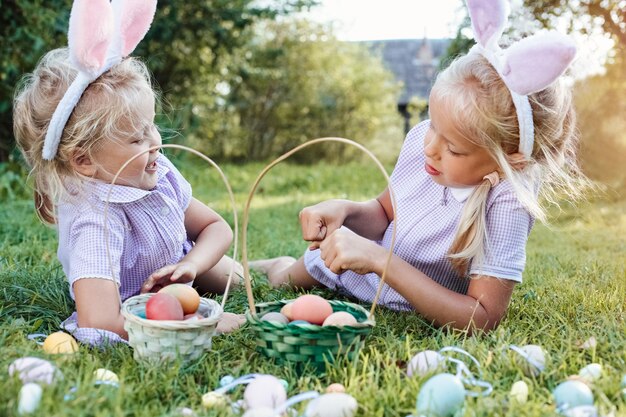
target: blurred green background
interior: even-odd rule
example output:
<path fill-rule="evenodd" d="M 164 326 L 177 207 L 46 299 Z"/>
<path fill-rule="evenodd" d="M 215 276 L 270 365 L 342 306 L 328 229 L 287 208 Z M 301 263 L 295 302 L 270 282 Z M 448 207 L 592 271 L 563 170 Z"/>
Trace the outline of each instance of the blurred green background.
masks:
<path fill-rule="evenodd" d="M 339 42 L 331 26 L 308 20 L 306 12 L 317 6 L 317 0 L 208 0 L 197 2 L 160 1 L 153 26 L 133 54 L 146 60 L 163 98 L 158 120 L 166 141 L 192 146 L 219 161 L 240 162 L 268 160 L 311 138 L 326 136 L 340 136 L 354 139 L 364 144 L 383 160 L 393 164 L 403 139 L 405 126 L 397 107 L 404 86 L 385 63 L 380 48 L 373 48 L 370 42 Z M 608 187 L 610 198 L 623 197 L 626 186 L 626 71 L 626 28 L 624 2 L 619 0 L 575 2 L 525 0 L 511 20 L 512 26 L 507 33 L 512 36 L 525 35 L 541 27 L 565 29 L 575 33 L 584 41 L 594 37 L 612 41 L 612 47 L 608 55 L 600 58 L 583 50 L 576 65 L 600 67 L 590 75 L 574 79 L 582 142 L 580 155 L 586 174 Z M 15 147 L 12 131 L 12 101 L 14 90 L 23 74 L 33 70 L 39 58 L 48 50 L 65 45 L 71 0 L 0 0 L 0 42 L 2 46 L 0 68 L 0 197 L 11 197 L 22 188 L 17 186 L 25 172 Z M 344 146 L 322 146 L 298 155 L 299 162 L 338 161 L 359 156 Z M 456 38 L 446 41 L 447 49 L 437 58 L 442 68 L 453 57 L 466 51 L 472 44 L 467 18 L 459 27 Z M 409 99 L 410 124 L 416 123 L 427 105 L 426 97 L 414 96 Z"/>

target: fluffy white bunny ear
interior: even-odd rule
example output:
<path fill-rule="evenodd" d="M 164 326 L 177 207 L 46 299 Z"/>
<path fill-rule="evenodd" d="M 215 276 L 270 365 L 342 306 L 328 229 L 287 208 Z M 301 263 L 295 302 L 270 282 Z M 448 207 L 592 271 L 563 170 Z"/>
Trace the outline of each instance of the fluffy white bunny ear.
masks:
<path fill-rule="evenodd" d="M 109 0 L 75 0 L 72 7 L 70 18 L 68 34 L 68 40 L 71 62 L 78 69 L 89 74 L 96 74 L 103 66 L 107 56 L 107 52 L 113 36 L 114 26 L 113 14 Z"/>
<path fill-rule="evenodd" d="M 121 55 L 124 57 L 130 54 L 147 33 L 153 20 L 155 14 L 157 2 L 156 0 L 124 0 L 123 9 L 121 13 L 120 29 L 122 41 L 121 50 Z"/>
<path fill-rule="evenodd" d="M 507 0 L 467 0 L 467 4 L 472 26 L 476 41 L 484 47 L 490 47 L 498 42 L 503 32 L 510 13 L 510 8 Z"/>
<path fill-rule="evenodd" d="M 555 32 L 548 32 L 529 37 L 517 42 L 505 51 L 504 62 L 500 73 L 508 87 L 513 91 L 521 95 L 527 95 L 544 89 L 560 76 L 567 68 L 576 56 L 576 47 L 572 39 L 565 35 Z"/>

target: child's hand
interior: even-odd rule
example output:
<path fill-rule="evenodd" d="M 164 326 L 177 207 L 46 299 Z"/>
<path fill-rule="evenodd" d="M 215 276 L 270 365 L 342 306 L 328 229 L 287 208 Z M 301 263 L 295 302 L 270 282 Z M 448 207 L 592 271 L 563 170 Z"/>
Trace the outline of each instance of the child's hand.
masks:
<path fill-rule="evenodd" d="M 151 292 L 155 292 L 168 285 L 176 282 L 179 283 L 187 283 L 193 281 L 197 274 L 197 268 L 195 264 L 191 262 L 178 262 L 180 263 L 165 266 L 152 273 L 146 280 L 142 286 L 141 293 Z"/>
<path fill-rule="evenodd" d="M 314 249 L 318 248 L 321 241 L 336 230 L 341 227 L 345 219 L 344 207 L 345 203 L 339 200 L 329 200 L 303 209 L 299 214 L 303 238 L 304 240 L 312 242 L 309 249 Z"/>
<path fill-rule="evenodd" d="M 386 259 L 387 250 L 370 240 L 358 235 L 346 228 L 336 230 L 319 244 L 321 258 L 329 269 L 336 274 L 340 274 L 347 270 L 351 270 L 359 274 L 365 274 L 370 272 L 381 273 L 380 267 Z"/>
<path fill-rule="evenodd" d="M 240 326 L 244 324 L 246 320 L 245 315 L 241 314 L 236 314 L 232 313 L 224 312 L 221 319 L 217 325 L 216 329 L 216 333 L 219 334 L 229 333 L 237 330 Z"/>

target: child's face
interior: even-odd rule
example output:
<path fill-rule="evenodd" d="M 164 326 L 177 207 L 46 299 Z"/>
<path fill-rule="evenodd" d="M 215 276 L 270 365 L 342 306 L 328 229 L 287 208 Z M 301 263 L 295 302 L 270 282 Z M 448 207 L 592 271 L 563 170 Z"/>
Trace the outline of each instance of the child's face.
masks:
<path fill-rule="evenodd" d="M 430 103 L 430 127 L 425 137 L 424 146 L 424 151 L 426 158 L 425 170 L 433 179 L 437 183 L 444 186 L 459 187 L 465 187 L 477 185 L 481 182 L 484 176 L 498 169 L 498 165 L 485 148 L 479 146 L 466 139 L 453 122 L 448 116 L 449 112 L 446 103 L 431 94 Z"/>
<path fill-rule="evenodd" d="M 128 135 L 115 139 L 110 139 L 96 151 L 93 157 L 97 167 L 94 177 L 110 183 L 118 171 L 129 159 L 138 154 L 142 153 L 125 167 L 117 179 L 116 184 L 129 186 L 146 190 L 154 189 L 157 182 L 157 166 L 158 148 L 147 152 L 149 148 L 161 145 L 161 137 L 154 123 L 155 109 L 154 97 L 150 94 L 146 94 L 144 98 L 137 103 L 137 112 L 138 120 L 131 129 L 123 129 L 129 131 Z"/>

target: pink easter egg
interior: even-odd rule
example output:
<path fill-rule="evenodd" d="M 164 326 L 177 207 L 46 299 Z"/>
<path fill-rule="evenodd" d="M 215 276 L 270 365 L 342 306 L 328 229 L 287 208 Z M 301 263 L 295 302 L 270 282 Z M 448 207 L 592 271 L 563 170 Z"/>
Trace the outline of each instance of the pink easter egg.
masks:
<path fill-rule="evenodd" d="M 292 320 L 304 320 L 310 323 L 320 325 L 324 322 L 325 319 L 333 313 L 332 307 L 328 301 L 317 295 L 307 294 L 299 297 L 294 301 L 291 310 L 292 316 Z"/>

